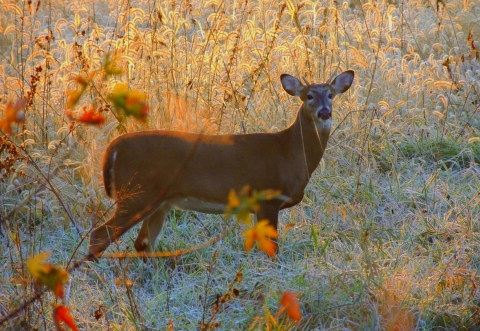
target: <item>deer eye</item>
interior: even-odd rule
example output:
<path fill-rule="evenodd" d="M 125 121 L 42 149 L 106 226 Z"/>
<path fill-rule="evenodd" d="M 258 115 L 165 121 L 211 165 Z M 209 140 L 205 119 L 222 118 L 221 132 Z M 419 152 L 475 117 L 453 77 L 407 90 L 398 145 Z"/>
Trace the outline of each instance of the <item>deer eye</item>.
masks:
<path fill-rule="evenodd" d="M 313 98 L 313 95 L 307 95 L 307 99 L 310 100 L 314 99 Z"/>
<path fill-rule="evenodd" d="M 328 97 L 329 99 L 333 99 L 334 95 L 333 97 L 333 94 L 329 94 Z"/>

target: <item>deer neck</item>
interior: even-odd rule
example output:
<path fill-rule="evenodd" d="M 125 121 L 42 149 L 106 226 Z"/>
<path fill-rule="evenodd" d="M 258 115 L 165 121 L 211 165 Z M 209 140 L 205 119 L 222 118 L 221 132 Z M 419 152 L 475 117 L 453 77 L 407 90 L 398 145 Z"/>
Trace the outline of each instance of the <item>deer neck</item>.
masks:
<path fill-rule="evenodd" d="M 294 153 L 300 153 L 299 158 L 303 168 L 305 168 L 308 173 L 308 178 L 309 178 L 318 165 L 326 149 L 328 140 L 330 135 L 331 123 L 331 119 L 322 123 L 314 120 L 303 106 L 300 109 L 294 122 L 288 129 L 290 138 L 290 145 Z"/>

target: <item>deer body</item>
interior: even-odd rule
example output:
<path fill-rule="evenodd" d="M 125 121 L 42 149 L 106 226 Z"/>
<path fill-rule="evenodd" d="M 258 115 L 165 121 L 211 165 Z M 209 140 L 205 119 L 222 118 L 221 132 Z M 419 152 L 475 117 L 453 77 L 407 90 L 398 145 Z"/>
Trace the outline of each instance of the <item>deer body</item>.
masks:
<path fill-rule="evenodd" d="M 257 213 L 257 219 L 268 219 L 272 226 L 277 227 L 279 210 L 298 204 L 302 200 L 305 188 L 311 175 L 318 165 L 326 148 L 330 132 L 331 120 L 331 102 L 333 97 L 348 90 L 354 78 L 353 71 L 346 71 L 335 78 L 332 84 L 314 84 L 305 86 L 297 79 L 288 75 L 282 75 L 282 85 L 289 94 L 300 97 L 304 101 L 293 124 L 286 129 L 276 133 L 259 133 L 239 135 L 203 135 L 173 131 L 150 131 L 126 134 L 114 139 L 106 150 L 103 167 L 105 188 L 108 196 L 118 198 L 115 214 L 104 224 L 93 230 L 90 241 L 90 253 L 97 255 L 104 251 L 113 240 L 117 238 L 138 222 L 143 221 L 142 227 L 135 242 L 136 251 L 150 251 L 170 209 L 176 208 L 214 214 L 225 213 L 229 193 L 231 189 L 238 191 L 247 185 L 253 190 L 259 191 L 267 189 L 279 190 L 289 200 L 277 199 L 260 202 L 260 209 Z M 161 194 L 161 200 L 143 218 L 135 218 Z M 134 193 L 128 198 L 118 197 L 126 190 Z"/>

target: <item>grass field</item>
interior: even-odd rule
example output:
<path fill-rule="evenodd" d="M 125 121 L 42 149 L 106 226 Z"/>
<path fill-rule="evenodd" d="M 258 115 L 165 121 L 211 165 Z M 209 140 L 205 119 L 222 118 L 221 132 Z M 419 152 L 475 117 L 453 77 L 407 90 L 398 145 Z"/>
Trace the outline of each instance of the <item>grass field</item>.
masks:
<path fill-rule="evenodd" d="M 283 72 L 320 83 L 348 68 L 356 73 L 352 88 L 334 101 L 333 130 L 326 153 L 307 188 L 303 202 L 281 213 L 279 225 L 279 255 L 274 261 L 257 249 L 245 252 L 242 233 L 246 228 L 225 217 L 177 211 L 170 214 L 157 242 L 157 251 L 183 250 L 204 243 L 230 227 L 224 240 L 192 253 L 145 263 L 140 259 L 102 259 L 97 263 L 86 262 L 71 271 L 64 301 L 80 330 L 480 330 L 480 296 L 479 291 L 480 243 L 480 2 L 473 0 L 371 0 L 239 1 L 70 0 L 0 1 L 0 118 L 5 117 L 7 101 L 26 98 L 25 123 L 13 124 L 11 135 L 0 134 L 0 318 L 6 317 L 37 292 L 25 261 L 39 252 L 52 252 L 49 263 L 67 269 L 87 254 L 90 230 L 110 216 L 114 202 L 106 198 L 101 175 L 103 149 L 119 134 L 154 128 L 209 133 L 275 132 L 287 127 L 293 120 L 301 101 L 284 93 L 279 78 Z M 1 330 L 53 330 L 52 304 L 58 300 L 48 291 L 1 324 Z M 150 109 L 146 122 L 118 116 L 105 98 L 119 81 L 146 94 Z M 93 81 L 75 107 L 67 109 L 68 92 L 77 89 L 76 75 L 88 76 L 100 69 L 109 54 L 123 74 Z M 285 291 L 296 292 L 303 316 L 296 324 L 281 313 L 279 299 Z M 103 125 L 88 125 L 71 119 L 91 107 L 105 116 Z M 124 235 L 108 252 L 131 252 L 138 227 Z M 223 303 L 218 299 L 235 292 Z"/>

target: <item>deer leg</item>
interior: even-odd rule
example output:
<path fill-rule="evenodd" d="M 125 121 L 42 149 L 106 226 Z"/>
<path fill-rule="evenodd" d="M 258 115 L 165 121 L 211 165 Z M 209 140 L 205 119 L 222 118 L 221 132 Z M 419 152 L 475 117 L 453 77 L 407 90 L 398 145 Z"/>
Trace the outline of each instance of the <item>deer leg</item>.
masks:
<path fill-rule="evenodd" d="M 171 209 L 171 205 L 166 202 L 164 202 L 154 214 L 144 221 L 138 235 L 134 245 L 135 249 L 139 252 L 149 252 L 153 249 L 156 239 L 162 228 L 165 219 L 168 214 L 169 210 Z"/>
<path fill-rule="evenodd" d="M 278 216 L 280 208 L 279 209 L 279 204 L 274 201 L 270 200 L 265 202 L 260 203 L 260 207 L 257 213 L 256 212 L 257 221 L 268 220 L 270 225 L 277 229 L 278 221 Z"/>
<path fill-rule="evenodd" d="M 89 253 L 96 256 L 101 254 L 113 241 L 119 238 L 122 226 L 128 220 L 128 216 L 123 215 L 117 209 L 112 217 L 108 221 L 94 229 L 91 233 L 90 238 L 89 249 Z"/>
<path fill-rule="evenodd" d="M 126 200 L 119 202 L 113 216 L 108 221 L 94 229 L 91 234 L 90 237 L 89 253 L 97 256 L 101 254 L 112 242 L 116 240 L 128 230 L 142 220 L 141 214 L 146 205 L 138 202 L 142 199 L 126 199 Z"/>

